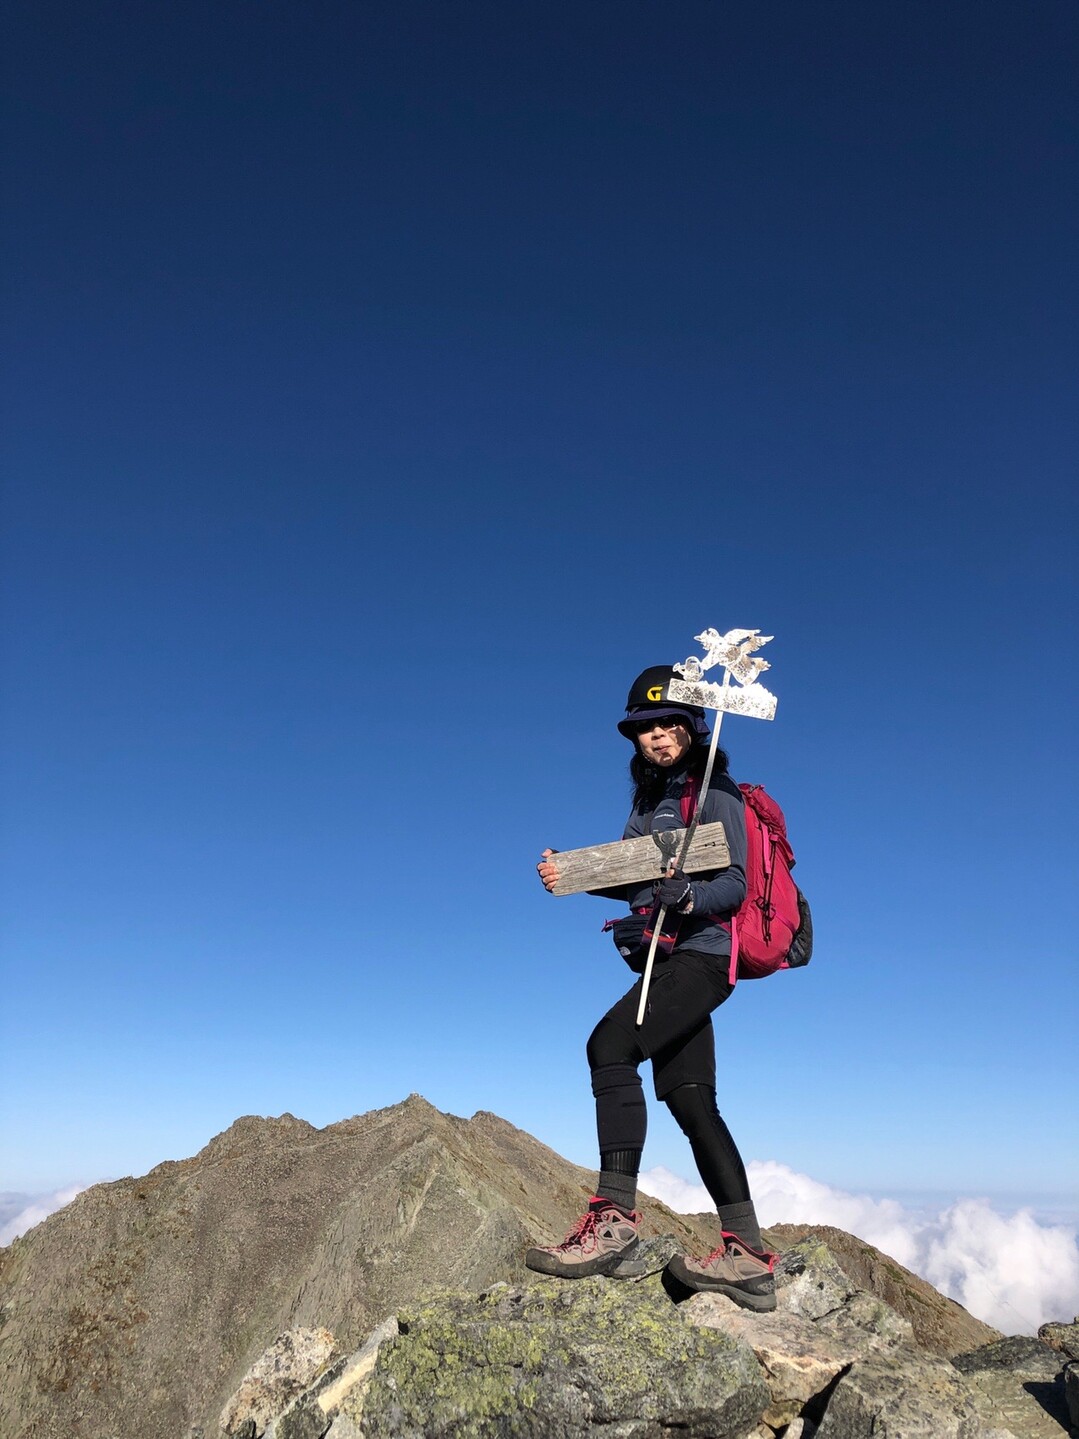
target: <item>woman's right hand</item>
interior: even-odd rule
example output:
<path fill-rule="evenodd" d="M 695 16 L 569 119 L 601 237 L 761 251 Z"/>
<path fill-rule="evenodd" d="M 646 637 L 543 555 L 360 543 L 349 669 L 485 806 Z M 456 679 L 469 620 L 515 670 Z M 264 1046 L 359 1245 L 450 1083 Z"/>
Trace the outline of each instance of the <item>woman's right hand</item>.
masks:
<path fill-rule="evenodd" d="M 549 858 L 558 852 L 548 848 L 542 852 L 541 860 L 537 865 L 537 872 L 545 888 L 549 892 L 553 891 L 560 878 L 558 867 Z"/>

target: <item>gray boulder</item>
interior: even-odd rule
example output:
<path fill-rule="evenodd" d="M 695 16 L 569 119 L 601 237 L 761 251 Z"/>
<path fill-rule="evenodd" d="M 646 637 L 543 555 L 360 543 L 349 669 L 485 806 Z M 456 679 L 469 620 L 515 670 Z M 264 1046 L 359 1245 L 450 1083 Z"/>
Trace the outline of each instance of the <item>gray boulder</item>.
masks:
<path fill-rule="evenodd" d="M 1000 1416 L 999 1420 L 1025 1439 L 1057 1439 L 1068 1430 L 1070 1422 L 1064 1372 L 1065 1360 L 1062 1354 L 1039 1339 L 1027 1336 L 1013 1336 L 983 1346 L 954 1358 L 952 1364 L 979 1396 L 983 1396 L 989 1411 Z"/>
<path fill-rule="evenodd" d="M 774 1249 L 787 1252 L 807 1244 L 824 1245 L 853 1288 L 874 1294 L 913 1326 L 914 1341 L 920 1349 L 950 1357 L 1003 1337 L 1000 1332 L 976 1319 L 955 1301 L 948 1298 L 886 1254 L 854 1236 L 832 1226 L 774 1225 L 766 1233 Z"/>
<path fill-rule="evenodd" d="M 777 1275 L 777 1311 L 757 1314 L 718 1294 L 699 1294 L 686 1301 L 682 1310 L 691 1321 L 741 1339 L 749 1345 L 762 1368 L 770 1393 L 770 1403 L 762 1418 L 775 1431 L 790 1425 L 816 1422 L 822 1416 L 835 1383 L 857 1360 L 913 1342 L 911 1326 L 880 1300 L 854 1287 L 826 1247 L 815 1240 L 794 1247 L 784 1257 Z"/>
<path fill-rule="evenodd" d="M 340 1360 L 324 1373 L 313 1386 L 294 1400 L 266 1431 L 265 1439 L 322 1439 L 343 1407 L 348 1406 L 348 1414 L 341 1414 L 336 1433 L 337 1439 L 348 1439 L 350 1428 L 358 1433 L 365 1398 L 380 1350 L 385 1342 L 399 1334 L 397 1319 L 392 1317 L 379 1326 L 355 1354 Z"/>
<path fill-rule="evenodd" d="M 1043 1324 L 1038 1331 L 1038 1338 L 1043 1342 L 1073 1361 L 1079 1361 L 1079 1316 L 1076 1316 L 1069 1324 L 1054 1322 Z"/>
<path fill-rule="evenodd" d="M 1071 1361 L 1065 1367 L 1064 1378 L 1066 1406 L 1071 1424 L 1075 1429 L 1079 1431 L 1079 1362 Z"/>
<path fill-rule="evenodd" d="M 298 1328 L 278 1336 L 256 1360 L 222 1410 L 219 1421 L 221 1432 L 230 1439 L 259 1439 L 270 1423 L 311 1386 L 313 1380 L 326 1367 L 334 1347 L 334 1336 L 326 1329 Z"/>
<path fill-rule="evenodd" d="M 818 1439 L 899 1439 L 987 1439 L 1007 1433 L 994 1423 L 948 1360 L 908 1349 L 885 1356 L 875 1355 L 857 1361 L 837 1380 L 815 1433 Z"/>
<path fill-rule="evenodd" d="M 527 1439 L 581 1439 L 602 1434 L 610 1439 L 658 1439 L 674 1431 L 685 1439 L 744 1439 L 758 1424 L 770 1398 L 762 1373 L 749 1348 L 740 1339 L 690 1323 L 664 1293 L 660 1279 L 653 1276 L 631 1284 L 596 1278 L 573 1282 L 542 1280 L 524 1287 L 503 1284 L 478 1295 L 449 1294 L 399 1313 L 400 1336 L 383 1346 L 363 1408 L 363 1433 L 369 1439 L 480 1439 L 511 1434 Z"/>

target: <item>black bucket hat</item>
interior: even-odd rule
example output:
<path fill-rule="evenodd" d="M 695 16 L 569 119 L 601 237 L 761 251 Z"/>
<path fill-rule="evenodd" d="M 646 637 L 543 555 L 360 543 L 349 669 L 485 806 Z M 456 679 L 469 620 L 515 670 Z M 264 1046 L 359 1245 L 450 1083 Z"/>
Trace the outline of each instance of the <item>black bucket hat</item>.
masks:
<path fill-rule="evenodd" d="M 700 738 L 707 739 L 710 733 L 703 708 L 670 701 L 667 689 L 671 681 L 681 679 L 669 665 L 649 667 L 634 680 L 627 698 L 625 718 L 617 724 L 620 733 L 635 743 L 637 726 L 643 721 L 678 716 L 686 720 L 689 728 Z"/>

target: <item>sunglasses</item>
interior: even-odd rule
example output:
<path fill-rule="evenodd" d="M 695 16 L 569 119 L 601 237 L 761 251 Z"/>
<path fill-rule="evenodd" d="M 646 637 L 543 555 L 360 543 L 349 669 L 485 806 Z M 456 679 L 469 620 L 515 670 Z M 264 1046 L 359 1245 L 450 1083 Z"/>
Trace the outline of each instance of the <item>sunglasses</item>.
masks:
<path fill-rule="evenodd" d="M 631 726 L 632 733 L 637 736 L 648 733 L 657 728 L 668 731 L 681 727 L 689 729 L 689 722 L 684 716 L 668 716 L 652 719 L 646 719 L 633 722 Z"/>

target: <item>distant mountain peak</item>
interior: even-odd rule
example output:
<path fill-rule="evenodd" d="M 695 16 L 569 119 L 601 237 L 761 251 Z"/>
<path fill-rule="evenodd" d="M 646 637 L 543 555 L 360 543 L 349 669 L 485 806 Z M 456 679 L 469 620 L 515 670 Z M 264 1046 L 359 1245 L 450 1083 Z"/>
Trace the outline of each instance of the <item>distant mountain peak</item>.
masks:
<path fill-rule="evenodd" d="M 240 1154 L 253 1146 L 269 1141 L 277 1143 L 302 1140 L 319 1132 L 313 1125 L 286 1112 L 278 1116 L 245 1115 L 238 1118 L 226 1129 L 209 1141 L 197 1155 L 197 1159 L 208 1159 Z"/>

